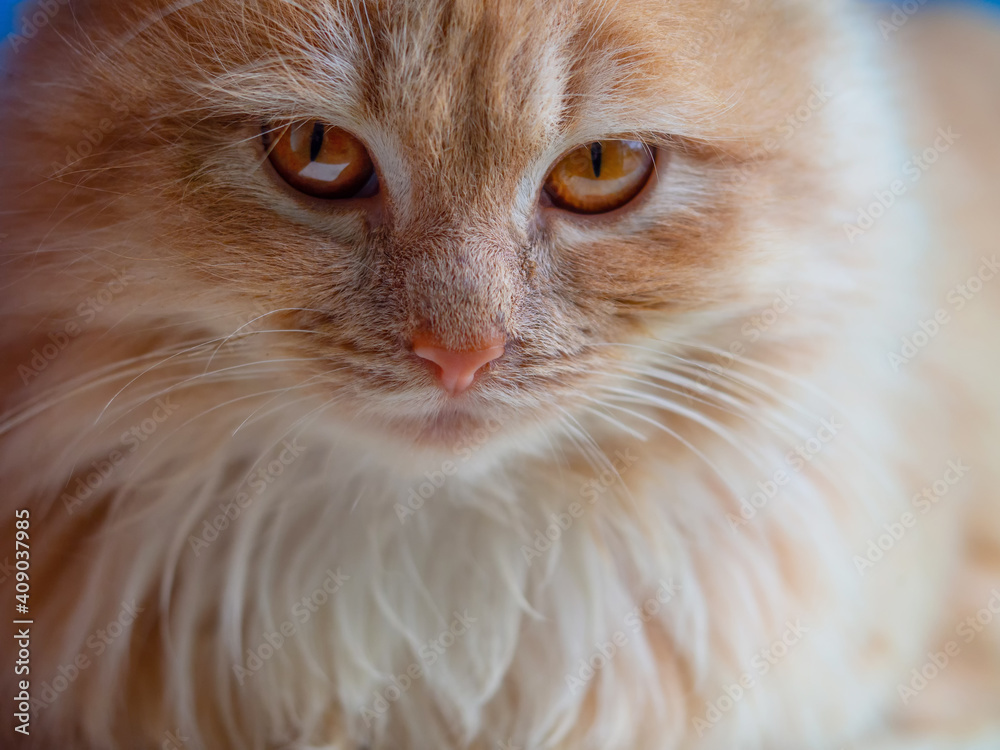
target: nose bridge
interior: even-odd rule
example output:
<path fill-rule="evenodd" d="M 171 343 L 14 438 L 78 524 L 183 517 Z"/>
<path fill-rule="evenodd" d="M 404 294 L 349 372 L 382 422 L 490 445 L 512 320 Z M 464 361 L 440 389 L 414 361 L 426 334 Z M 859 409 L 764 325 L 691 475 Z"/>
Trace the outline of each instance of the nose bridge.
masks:
<path fill-rule="evenodd" d="M 511 241 L 505 242 L 486 232 L 465 231 L 448 239 L 438 238 L 413 249 L 411 273 L 407 277 L 407 296 L 412 330 L 433 334 L 442 346 L 458 351 L 478 349 L 501 333 L 505 333 L 511 317 L 515 293 L 516 276 L 513 272 L 517 254 Z"/>

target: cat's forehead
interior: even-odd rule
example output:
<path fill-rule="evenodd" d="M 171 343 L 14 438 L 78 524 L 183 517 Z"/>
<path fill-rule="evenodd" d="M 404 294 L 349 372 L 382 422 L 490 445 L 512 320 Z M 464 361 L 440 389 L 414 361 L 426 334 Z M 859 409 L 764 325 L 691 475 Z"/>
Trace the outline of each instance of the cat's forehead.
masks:
<path fill-rule="evenodd" d="M 426 150 L 437 142 L 446 148 L 482 149 L 488 143 L 501 150 L 508 144 L 540 143 L 569 128 L 588 129 L 595 122 L 628 124 L 628 116 L 658 69 L 662 79 L 663 28 L 658 14 L 644 12 L 650 4 L 610 0 L 430 0 L 366 1 L 314 6 L 317 45 L 298 49 L 318 71 L 350 78 L 351 109 L 358 117 L 377 120 L 405 134 L 414 148 Z M 327 77 L 316 75 L 315 85 L 320 92 Z"/>
<path fill-rule="evenodd" d="M 255 34 L 245 34 L 247 10 L 243 5 L 224 25 L 240 36 L 235 64 L 251 97 L 255 86 L 266 88 L 268 103 L 304 114 L 321 115 L 324 109 L 360 124 L 375 121 L 404 135 L 413 147 L 434 156 L 436 143 L 447 149 L 520 146 L 543 143 L 568 132 L 594 137 L 672 123 L 655 121 L 701 105 L 712 96 L 704 68 L 696 73 L 689 64 L 694 54 L 707 58 L 724 43 L 710 24 L 723 20 L 733 28 L 738 26 L 726 5 L 744 6 L 742 0 L 716 0 L 698 3 L 679 0 L 370 0 L 331 3 L 327 0 L 265 0 L 256 6 Z"/>
<path fill-rule="evenodd" d="M 146 29 L 141 34 L 112 22 L 123 34 L 138 66 L 177 78 L 189 90 L 201 90 L 210 101 L 197 103 L 203 109 L 274 117 L 326 117 L 361 127 L 376 122 L 407 137 L 415 149 L 455 149 L 492 144 L 503 151 L 512 140 L 524 145 L 546 142 L 560 135 L 597 138 L 632 131 L 659 131 L 692 136 L 736 116 L 733 109 L 753 88 L 754 69 L 767 73 L 772 92 L 792 88 L 776 78 L 794 69 L 780 60 L 796 57 L 803 29 L 789 27 L 798 16 L 819 15 L 806 0 L 560 0 L 204 0 L 180 3 L 155 0 L 134 5 L 125 22 Z M 105 5 L 101 15 L 121 13 Z"/>
<path fill-rule="evenodd" d="M 392 129 L 412 159 L 436 168 L 458 167 L 473 173 L 499 160 L 515 166 L 520 156 L 551 139 L 571 114 L 567 102 L 575 62 L 570 51 L 576 20 L 570 4 L 503 0 L 491 3 L 449 0 L 425 3 L 373 3 L 356 7 L 361 21 L 353 30 L 360 42 L 354 46 L 352 56 L 357 76 L 356 96 L 361 116 Z"/>

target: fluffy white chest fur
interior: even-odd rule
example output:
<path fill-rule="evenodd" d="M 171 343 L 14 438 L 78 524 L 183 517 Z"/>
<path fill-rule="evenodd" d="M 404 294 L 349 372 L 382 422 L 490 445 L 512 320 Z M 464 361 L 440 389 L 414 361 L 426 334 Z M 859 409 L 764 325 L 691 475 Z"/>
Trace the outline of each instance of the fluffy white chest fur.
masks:
<path fill-rule="evenodd" d="M 561 445 L 534 440 L 497 448 L 498 422 L 484 427 L 435 460 L 417 460 L 320 422 L 310 408 L 247 422 L 247 410 L 215 411 L 210 430 L 181 391 L 134 412 L 93 454 L 116 466 L 104 481 L 159 488 L 155 497 L 111 516 L 86 554 L 87 569 L 60 581 L 60 595 L 82 603 L 61 627 L 62 652 L 46 651 L 55 669 L 38 716 L 55 726 L 76 714 L 90 716 L 98 739 L 123 692 L 149 690 L 154 715 L 164 692 L 173 701 L 170 731 L 190 745 L 214 747 L 213 732 L 234 733 L 247 746 L 448 746 L 455 744 L 625 748 L 781 746 L 790 735 L 805 746 L 824 747 L 830 737 L 862 733 L 895 695 L 899 663 L 919 663 L 955 554 L 954 519 L 940 516 L 898 534 L 876 559 L 868 549 L 910 506 L 907 488 L 863 451 L 864 438 L 888 429 L 862 410 L 804 396 L 793 411 L 762 407 L 759 424 L 784 423 L 783 440 L 764 426 L 673 432 L 669 412 L 620 439 L 596 417 L 579 422 Z M 107 462 L 98 457 L 80 485 L 59 497 L 71 519 L 87 512 L 87 482 L 98 485 Z M 944 462 L 927 470 L 928 481 L 942 473 L 955 504 L 972 484 Z M 128 660 L 139 658 L 162 685 L 128 681 Z M 156 634 L 131 630 L 157 608 L 162 621 Z M 55 666 L 73 665 L 82 656 L 88 663 L 71 680 Z"/>

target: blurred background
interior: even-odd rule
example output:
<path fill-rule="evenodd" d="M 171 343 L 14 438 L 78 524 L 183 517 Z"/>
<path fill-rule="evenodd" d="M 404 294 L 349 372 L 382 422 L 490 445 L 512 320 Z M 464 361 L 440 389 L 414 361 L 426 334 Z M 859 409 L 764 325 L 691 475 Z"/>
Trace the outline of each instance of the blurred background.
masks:
<path fill-rule="evenodd" d="M 977 5 L 993 7 L 1000 14 L 1000 0 L 862 0 L 878 6 L 882 6 L 891 14 L 893 4 L 905 6 L 917 1 L 924 6 Z M 0 36 L 5 38 L 16 31 L 15 16 L 15 6 L 22 4 L 22 0 L 0 0 Z M 50 0 L 54 2 L 65 2 L 68 0 Z"/>

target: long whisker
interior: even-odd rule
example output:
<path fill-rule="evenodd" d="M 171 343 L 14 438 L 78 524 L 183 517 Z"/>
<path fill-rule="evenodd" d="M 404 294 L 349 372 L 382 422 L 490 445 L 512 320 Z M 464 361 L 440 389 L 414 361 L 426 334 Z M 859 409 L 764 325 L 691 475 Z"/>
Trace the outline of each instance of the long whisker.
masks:
<path fill-rule="evenodd" d="M 611 471 L 616 478 L 618 484 L 624 493 L 626 498 L 634 508 L 638 507 L 636 502 L 618 469 L 590 433 L 570 412 L 562 407 L 557 407 L 563 414 L 565 418 L 571 422 L 578 435 L 582 436 L 586 450 L 584 457 L 597 476 L 606 471 Z"/>
<path fill-rule="evenodd" d="M 700 349 L 714 355 L 729 358 L 738 363 L 761 371 L 792 384 L 816 396 L 837 410 L 843 412 L 848 411 L 828 393 L 814 383 L 810 381 L 783 371 L 773 366 L 743 355 L 736 355 L 704 343 L 692 342 L 673 342 L 677 345 Z M 729 368 L 727 372 L 735 370 L 733 368 Z"/>
<path fill-rule="evenodd" d="M 289 387 L 278 393 L 259 407 L 249 414 L 233 432 L 231 436 L 234 436 L 264 408 L 276 400 L 280 398 L 282 394 L 293 390 L 297 390 L 306 387 L 315 381 L 325 378 L 328 374 L 346 368 L 336 368 L 328 372 L 320 373 L 309 378 L 301 383 Z M 272 412 L 270 410 L 261 414 L 261 418 L 268 416 Z M 284 403 L 278 408 L 284 408 Z"/>
<path fill-rule="evenodd" d="M 278 313 L 295 311 L 306 312 L 313 312 L 325 314 L 322 310 L 308 308 L 294 307 L 288 308 L 279 308 L 259 315 L 240 326 L 222 340 L 216 348 L 216 352 L 220 349 L 234 336 L 240 333 L 243 329 L 264 318 Z M 210 365 L 214 358 L 214 351 L 206 366 L 206 370 Z"/>
<path fill-rule="evenodd" d="M 144 375 L 178 356 L 198 349 L 219 339 L 215 339 L 209 342 L 201 342 L 198 344 L 184 349 L 170 356 L 148 368 L 132 379 L 127 383 L 117 392 L 112 397 L 98 415 L 94 424 L 99 423 L 104 414 L 110 406 L 113 401 L 131 385 Z"/>
<path fill-rule="evenodd" d="M 186 420 L 153 446 L 149 450 L 139 463 L 135 467 L 135 471 L 156 452 L 156 449 L 165 444 L 176 434 L 189 425 L 210 414 L 233 404 L 252 399 L 257 399 L 276 392 L 278 398 L 291 391 L 306 387 L 309 384 L 303 383 L 297 385 L 283 388 L 267 390 L 236 397 L 215 405 Z M 291 404 L 285 403 L 282 407 L 286 408 Z M 308 397 L 295 401 L 306 400 Z"/>
<path fill-rule="evenodd" d="M 658 406 L 664 410 L 685 418 L 709 430 L 739 452 L 753 464 L 757 462 L 750 449 L 736 441 L 731 434 L 714 420 L 707 417 L 697 410 L 684 407 L 669 400 L 654 395 L 627 389 L 606 385 L 601 388 L 602 392 L 613 394 L 636 403 Z"/>
<path fill-rule="evenodd" d="M 801 439 L 812 433 L 804 424 L 794 421 L 780 409 L 768 408 L 766 403 L 756 399 L 751 403 L 742 401 L 712 385 L 711 379 L 708 383 L 701 384 L 670 370 L 643 368 L 639 372 L 650 375 L 654 380 L 644 380 L 627 376 L 618 376 L 620 379 L 638 383 L 684 397 L 695 403 L 699 403 L 724 412 L 757 426 L 762 426 L 777 434 L 793 435 Z M 706 398 L 695 397 L 690 392 L 690 388 L 695 388 L 707 397 L 716 399 L 733 408 L 722 407 Z M 654 379 L 660 379 L 680 385 L 680 389 L 670 388 L 657 383 Z"/>
<path fill-rule="evenodd" d="M 620 347 L 633 349 L 654 355 L 659 358 L 669 360 L 671 367 L 693 373 L 697 376 L 715 377 L 718 383 L 730 381 L 761 393 L 773 401 L 784 405 L 819 423 L 821 418 L 805 409 L 802 405 L 793 401 L 783 394 L 731 366 L 725 368 L 682 356 L 676 352 L 634 344 L 605 342 L 588 345 L 593 346 Z M 684 343 L 657 339 L 680 348 L 686 347 L 703 350 L 716 356 L 727 357 L 732 361 L 753 366 L 755 361 L 745 356 L 737 358 L 726 351 L 707 345 L 690 342 Z M 773 368 L 769 368 L 769 374 L 794 382 L 798 385 L 808 385 L 810 390 L 819 395 L 826 401 L 832 402 L 831 398 L 813 385 Z"/>
<path fill-rule="evenodd" d="M 647 439 L 646 435 L 632 428 L 598 409 L 584 406 L 584 410 L 610 423 L 622 431 L 638 440 L 645 442 Z M 603 405 L 599 400 L 588 397 L 584 397 L 588 400 L 598 404 Z"/>
<path fill-rule="evenodd" d="M 721 481 L 729 491 L 733 498 L 739 497 L 739 492 L 732 484 L 725 472 L 702 451 L 676 431 L 647 415 L 611 402 L 602 402 L 606 407 L 621 411 L 649 424 L 672 437 L 684 446 L 694 455 L 704 462 Z"/>
<path fill-rule="evenodd" d="M 235 379 L 230 375 L 234 371 L 249 368 L 258 368 L 245 374 L 247 378 L 253 379 L 272 372 L 280 374 L 286 372 L 288 368 L 276 366 L 295 362 L 295 363 L 319 361 L 326 361 L 327 357 L 296 357 L 246 362 L 186 377 L 179 382 L 148 395 L 140 402 L 129 408 L 117 417 L 119 419 L 142 405 L 158 397 L 163 397 L 183 388 L 196 386 L 203 382 L 225 376 L 221 379 Z"/>

